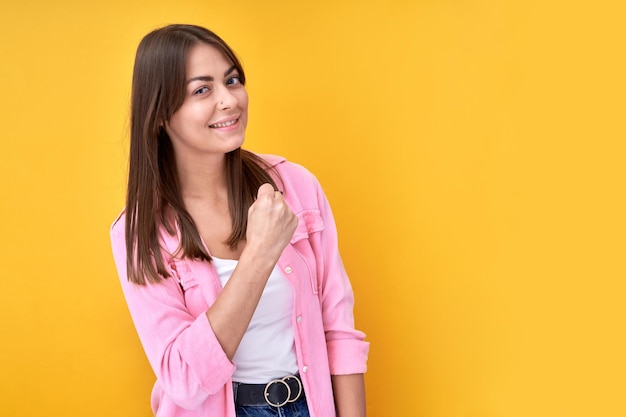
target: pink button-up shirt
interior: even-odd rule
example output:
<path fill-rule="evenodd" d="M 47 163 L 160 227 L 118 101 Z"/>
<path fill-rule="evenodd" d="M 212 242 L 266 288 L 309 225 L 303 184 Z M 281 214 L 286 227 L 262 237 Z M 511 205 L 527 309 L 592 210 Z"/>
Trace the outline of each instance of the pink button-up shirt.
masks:
<path fill-rule="evenodd" d="M 111 230 L 112 248 L 126 301 L 143 347 L 157 378 L 152 394 L 151 404 L 156 416 L 167 417 L 235 417 L 231 375 L 235 368 L 222 349 L 209 323 L 205 313 L 217 298 L 222 288 L 212 263 L 178 258 L 172 255 L 178 246 L 178 238 L 162 231 L 163 257 L 171 277 L 157 284 L 137 285 L 127 281 L 124 229 L 125 220 L 123 212 L 114 223 Z M 276 156 L 263 156 L 279 173 L 282 180 L 278 182 L 287 203 L 298 218 L 298 226 L 291 240 L 278 261 L 278 267 L 293 286 L 295 299 L 292 319 L 294 330 L 296 355 L 310 411 L 312 417 L 334 417 L 335 411 L 330 375 L 365 373 L 369 344 L 364 341 L 365 335 L 354 328 L 353 309 L 353 292 L 338 251 L 336 228 L 328 202 L 316 178 L 303 167 Z"/>

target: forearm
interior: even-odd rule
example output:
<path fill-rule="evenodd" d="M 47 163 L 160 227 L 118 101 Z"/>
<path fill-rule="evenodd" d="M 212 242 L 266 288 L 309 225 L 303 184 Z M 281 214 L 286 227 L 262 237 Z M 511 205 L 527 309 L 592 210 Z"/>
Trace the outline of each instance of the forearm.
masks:
<path fill-rule="evenodd" d="M 264 288 L 275 262 L 256 256 L 247 256 L 244 252 L 236 269 L 221 293 L 206 314 L 212 329 L 216 337 L 229 359 L 232 359 L 247 329 L 259 301 Z"/>
<path fill-rule="evenodd" d="M 334 399 L 338 417 L 366 417 L 365 387 L 363 374 L 351 374 L 349 375 L 333 375 L 332 380 Z"/>
<path fill-rule="evenodd" d="M 245 246 L 240 256 L 238 264 L 224 289 L 206 314 L 215 335 L 227 356 L 232 359 L 247 329 L 264 289 L 266 282 L 281 254 L 293 235 L 298 222 L 297 218 L 285 202 L 281 193 L 277 191 L 269 184 L 264 184 L 259 188 L 257 198 L 248 211 L 248 220 Z"/>

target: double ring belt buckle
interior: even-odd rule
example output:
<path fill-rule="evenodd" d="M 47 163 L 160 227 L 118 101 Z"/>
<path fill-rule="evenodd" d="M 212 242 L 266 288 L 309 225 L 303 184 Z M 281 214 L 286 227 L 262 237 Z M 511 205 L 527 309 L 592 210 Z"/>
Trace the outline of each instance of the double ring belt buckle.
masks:
<path fill-rule="evenodd" d="M 289 375 L 281 379 L 276 379 L 271 381 L 265 386 L 264 393 L 265 402 L 274 407 L 281 407 L 289 403 L 295 402 L 300 396 L 302 392 L 302 385 L 299 379 L 293 375 Z M 294 388 L 292 381 L 293 381 L 297 384 Z"/>

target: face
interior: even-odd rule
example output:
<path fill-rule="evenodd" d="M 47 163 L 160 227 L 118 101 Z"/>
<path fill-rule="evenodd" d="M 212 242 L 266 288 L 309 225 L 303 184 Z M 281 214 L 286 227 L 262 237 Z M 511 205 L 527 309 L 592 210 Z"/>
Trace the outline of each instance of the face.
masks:
<path fill-rule="evenodd" d="M 198 157 L 202 158 L 209 155 L 223 157 L 225 153 L 232 151 L 242 146 L 247 122 L 247 113 L 248 99 L 246 89 L 240 81 L 239 74 L 233 64 L 216 48 L 208 44 L 200 43 L 190 48 L 186 69 L 186 83 L 185 98 L 183 104 L 164 125 L 171 140 L 177 160 L 183 161 Z"/>

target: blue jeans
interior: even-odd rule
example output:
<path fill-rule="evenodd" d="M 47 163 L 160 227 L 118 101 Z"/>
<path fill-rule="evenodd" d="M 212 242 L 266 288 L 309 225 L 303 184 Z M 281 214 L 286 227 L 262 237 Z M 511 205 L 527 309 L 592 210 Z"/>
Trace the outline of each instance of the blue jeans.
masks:
<path fill-rule="evenodd" d="M 289 403 L 282 407 L 274 407 L 267 404 L 263 405 L 245 406 L 235 405 L 236 413 L 236 417 L 310 417 L 307 405 L 306 398 L 303 396 L 293 403 Z"/>

